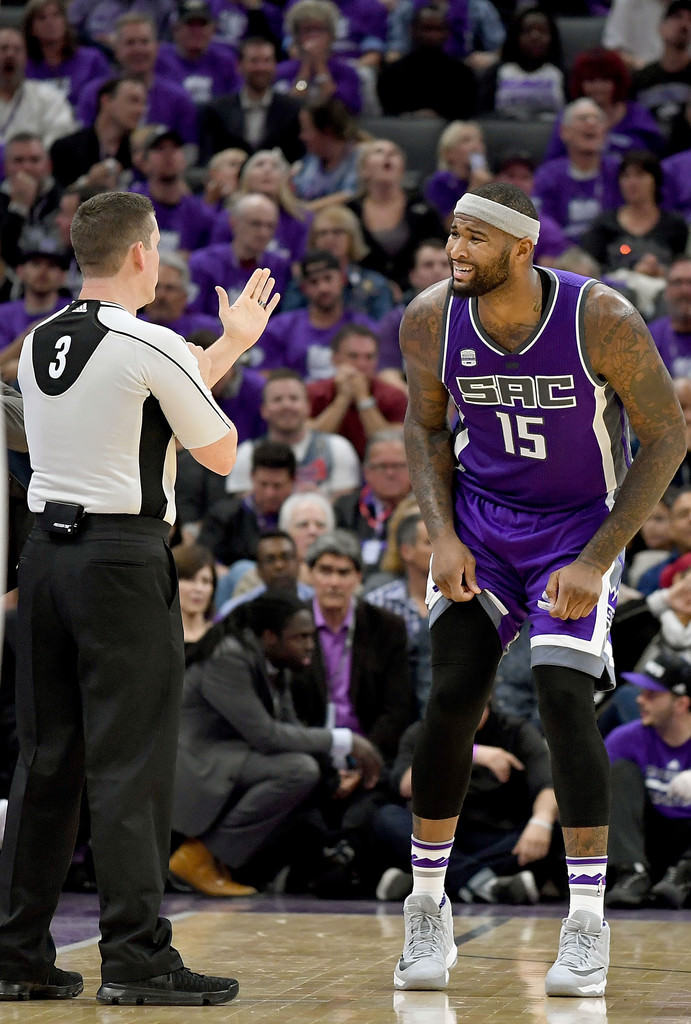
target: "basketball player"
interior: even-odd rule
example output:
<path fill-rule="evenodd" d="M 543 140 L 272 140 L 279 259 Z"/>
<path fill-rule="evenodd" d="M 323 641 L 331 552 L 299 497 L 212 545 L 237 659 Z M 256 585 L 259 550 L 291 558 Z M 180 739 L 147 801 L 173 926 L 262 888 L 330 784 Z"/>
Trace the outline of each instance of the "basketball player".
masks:
<path fill-rule="evenodd" d="M 428 590 L 433 668 L 432 690 L 413 764 L 413 893 L 405 900 L 405 946 L 393 977 L 400 989 L 444 988 L 456 957 L 450 900 L 444 891 L 445 870 L 470 772 L 474 732 L 489 696 L 498 661 L 527 616 L 531 623 L 531 657 L 544 731 L 549 744 L 569 872 L 570 906 L 562 925 L 558 957 L 546 976 L 547 995 L 599 996 L 605 992 L 610 932 L 603 918 L 609 800 L 607 756 L 595 721 L 593 691 L 614 685 L 608 630 L 617 598 L 623 548 L 658 502 L 685 453 L 684 421 L 669 378 L 640 315 L 619 294 L 589 279 L 535 267 L 532 258 L 540 227 L 533 203 L 515 186 L 493 182 L 463 196 L 457 204 L 447 246 L 453 279 L 433 285 L 412 301 L 404 316 L 400 334 L 410 393 L 405 432 L 411 475 L 433 550 Z M 627 415 L 641 445 L 630 469 Z M 449 395 L 459 414 L 453 437 L 446 425 Z M 534 829 L 551 828 L 549 822 L 532 821 Z"/>
<path fill-rule="evenodd" d="M 171 944 L 171 925 L 160 913 L 169 855 L 171 809 L 184 659 L 176 573 L 166 541 L 175 518 L 174 479 L 176 436 L 206 468 L 227 475 L 235 458 L 238 432 L 212 398 L 211 387 L 259 336 L 278 300 L 268 270 L 256 270 L 232 308 L 223 289 L 217 289 L 223 334 L 208 350 L 191 349 L 169 329 L 137 320 L 135 311 L 153 300 L 158 271 L 159 232 L 149 199 L 129 193 L 106 192 L 87 201 L 76 211 L 70 234 L 84 281 L 79 298 L 31 331 L 24 344 L 19 369 L 32 474 L 27 501 L 37 520 L 20 559 L 16 699 L 19 757 L 12 785 L 0 867 L 0 1000 L 67 999 L 82 992 L 82 975 L 57 968 L 50 925 L 73 852 L 82 793 L 86 782 L 95 870 L 100 900 L 101 1003 L 199 1005 L 228 1002 L 239 990 L 235 979 L 192 974 Z"/>

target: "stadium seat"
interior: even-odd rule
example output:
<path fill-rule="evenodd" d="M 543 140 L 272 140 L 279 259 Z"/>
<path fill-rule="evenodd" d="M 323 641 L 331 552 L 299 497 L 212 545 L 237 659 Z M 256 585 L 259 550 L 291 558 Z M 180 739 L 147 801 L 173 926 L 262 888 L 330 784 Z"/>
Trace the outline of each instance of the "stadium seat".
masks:
<path fill-rule="evenodd" d="M 590 16 L 586 17 L 568 16 L 556 17 L 556 23 L 559 30 L 562 44 L 565 71 L 569 75 L 576 56 L 581 52 L 594 49 L 602 45 L 602 39 L 605 21 L 605 16 Z"/>
<path fill-rule="evenodd" d="M 406 154 L 406 184 L 412 187 L 419 186 L 422 181 L 437 169 L 437 141 L 447 122 L 440 118 L 405 116 L 390 117 L 386 116 L 370 117 L 358 117 L 358 126 L 374 138 L 385 138 L 398 144 Z"/>
<path fill-rule="evenodd" d="M 527 152 L 537 164 L 541 163 L 548 141 L 552 135 L 554 120 L 538 120 L 524 121 L 485 115 L 475 119 L 481 127 L 486 142 L 489 166 L 493 168 L 498 159 L 510 151 L 518 151 Z"/>

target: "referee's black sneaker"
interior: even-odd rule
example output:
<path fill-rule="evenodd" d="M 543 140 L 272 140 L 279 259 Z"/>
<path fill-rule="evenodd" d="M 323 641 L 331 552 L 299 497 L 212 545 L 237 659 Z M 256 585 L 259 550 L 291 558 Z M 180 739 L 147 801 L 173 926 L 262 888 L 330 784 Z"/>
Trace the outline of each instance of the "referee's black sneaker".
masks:
<path fill-rule="evenodd" d="M 239 987 L 236 979 L 208 976 L 195 973 L 184 967 L 170 973 L 132 982 L 104 982 L 96 993 L 98 1002 L 116 1005 L 171 1005 L 192 1006 L 213 1005 L 229 1002 L 237 995 Z"/>
<path fill-rule="evenodd" d="M 79 973 L 62 970 L 53 965 L 49 968 L 43 981 L 28 982 L 24 981 L 9 981 L 0 979 L 0 1001 L 14 1001 L 38 999 L 66 999 L 75 997 L 83 991 L 83 978 Z"/>

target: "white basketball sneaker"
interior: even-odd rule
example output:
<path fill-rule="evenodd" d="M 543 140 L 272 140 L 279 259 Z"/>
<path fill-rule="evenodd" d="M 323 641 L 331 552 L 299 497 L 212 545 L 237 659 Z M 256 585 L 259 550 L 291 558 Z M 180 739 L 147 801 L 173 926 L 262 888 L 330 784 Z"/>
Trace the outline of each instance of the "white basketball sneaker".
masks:
<path fill-rule="evenodd" d="M 437 905 L 436 900 L 428 894 L 411 894 L 404 902 L 405 939 L 403 952 L 394 972 L 394 984 L 396 988 L 407 990 L 433 990 L 442 989 L 448 984 L 449 970 L 457 962 L 457 949 L 453 932 L 453 918 L 451 904 L 445 894 L 441 907 Z"/>
<path fill-rule="evenodd" d="M 594 997 L 602 996 L 605 991 L 609 960 L 610 930 L 606 922 L 601 925 L 598 915 L 579 908 L 568 918 L 563 919 L 557 959 L 546 975 L 545 988 L 547 996 Z"/>

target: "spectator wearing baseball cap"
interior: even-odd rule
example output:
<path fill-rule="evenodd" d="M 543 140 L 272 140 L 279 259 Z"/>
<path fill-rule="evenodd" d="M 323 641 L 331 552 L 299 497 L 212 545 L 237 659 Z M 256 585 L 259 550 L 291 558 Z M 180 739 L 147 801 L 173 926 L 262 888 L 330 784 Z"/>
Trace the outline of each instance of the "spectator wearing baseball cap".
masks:
<path fill-rule="evenodd" d="M 217 26 L 210 5 L 204 0 L 183 0 L 178 6 L 172 30 L 173 42 L 160 42 L 155 67 L 157 73 L 183 87 L 197 105 L 210 102 L 214 97 L 233 91 L 239 87 L 240 81 L 235 53 L 229 45 L 214 38 Z"/>
<path fill-rule="evenodd" d="M 331 341 L 341 327 L 358 323 L 373 332 L 376 325 L 365 315 L 347 308 L 345 300 L 346 276 L 337 257 L 329 251 L 320 249 L 307 252 L 301 263 L 300 287 L 307 301 L 307 307 L 275 315 L 252 352 L 262 370 L 286 367 L 294 370 L 309 381 L 331 377 L 333 371 Z"/>
<path fill-rule="evenodd" d="M 606 737 L 605 744 L 611 762 L 612 808 L 609 836 L 609 864 L 615 875 L 615 883 L 606 896 L 608 907 L 634 908 L 651 904 L 676 909 L 683 907 L 691 895 L 691 663 L 679 654 L 664 649 L 646 661 L 638 671 L 622 674 L 623 678 L 638 689 L 639 720 L 619 726 Z"/>
<path fill-rule="evenodd" d="M 144 142 L 141 166 L 146 178 L 145 182 L 132 184 L 130 191 L 146 195 L 153 203 L 161 236 L 160 247 L 161 251 L 189 253 L 209 245 L 214 216 L 208 206 L 197 196 L 192 194 L 185 177 L 186 161 L 183 138 L 177 130 L 164 125 L 153 126 Z"/>
<path fill-rule="evenodd" d="M 23 340 L 30 327 L 54 314 L 71 300 L 63 292 L 70 255 L 49 238 L 42 238 L 34 245 L 25 250 L 16 269 L 17 276 L 23 285 L 23 298 L 3 304 L 0 320 L 0 366 L 5 380 L 13 380 L 16 375 L 16 368 Z"/>

